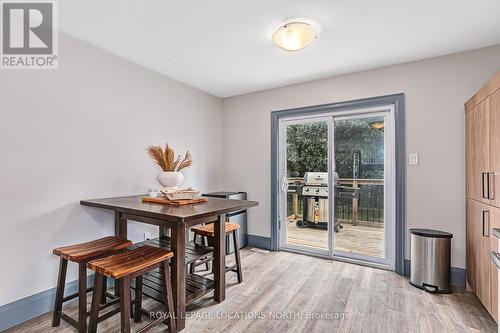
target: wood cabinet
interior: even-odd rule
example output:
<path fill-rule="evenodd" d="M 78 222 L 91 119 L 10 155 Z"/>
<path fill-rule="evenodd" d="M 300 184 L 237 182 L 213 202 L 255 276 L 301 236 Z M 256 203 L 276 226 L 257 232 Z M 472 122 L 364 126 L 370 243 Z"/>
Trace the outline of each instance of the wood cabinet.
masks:
<path fill-rule="evenodd" d="M 495 194 L 500 193 L 500 73 L 498 73 L 465 104 L 466 116 L 466 193 L 467 211 L 466 234 L 467 287 L 475 293 L 492 316 L 498 323 L 498 270 L 490 258 L 491 251 L 498 251 L 498 239 L 492 235 L 493 228 L 500 228 L 500 198 Z"/>
<path fill-rule="evenodd" d="M 467 160 L 469 161 L 467 174 L 470 178 L 467 182 L 469 185 L 468 197 L 486 203 L 490 203 L 490 199 L 488 196 L 488 189 L 487 184 L 490 167 L 490 103 L 488 98 L 467 113 L 468 133 Z"/>
<path fill-rule="evenodd" d="M 498 89 L 489 97 L 490 111 L 490 168 L 492 173 L 491 176 L 492 178 L 490 184 L 491 188 L 490 191 L 491 203 L 493 206 L 500 207 L 500 89 Z"/>
<path fill-rule="evenodd" d="M 479 182 L 473 180 L 478 171 L 476 169 L 476 153 L 474 148 L 476 145 L 475 135 L 473 125 L 475 121 L 474 117 L 476 109 L 466 112 L 466 198 L 477 198 L 479 195 L 478 186 Z"/>
<path fill-rule="evenodd" d="M 477 253 L 476 241 L 477 237 L 476 232 L 476 221 L 475 217 L 477 216 L 476 212 L 478 203 L 473 200 L 468 198 L 466 201 L 466 267 L 467 265 L 466 274 L 466 278 L 467 290 L 474 292 L 477 288 L 476 273 L 477 275 L 476 251 Z"/>
<path fill-rule="evenodd" d="M 498 269 L 494 263 L 490 259 L 490 280 L 491 302 L 491 308 L 490 313 L 498 324 L 498 283 L 497 283 L 499 275 Z M 490 226 L 489 224 L 490 234 L 490 251 L 498 251 L 499 239 L 492 235 L 492 230 L 495 228 L 500 228 L 500 208 L 495 207 L 491 208 L 490 206 L 489 218 Z"/>
<path fill-rule="evenodd" d="M 490 257 L 491 246 L 490 241 L 490 232 L 489 228 L 490 218 L 489 206 L 480 202 L 471 199 L 467 199 L 467 215 L 469 220 L 467 221 L 468 229 L 468 244 L 472 246 L 467 249 L 468 259 L 473 262 L 472 269 L 468 273 L 469 285 L 473 290 L 486 308 L 490 310 L 491 308 Z"/>

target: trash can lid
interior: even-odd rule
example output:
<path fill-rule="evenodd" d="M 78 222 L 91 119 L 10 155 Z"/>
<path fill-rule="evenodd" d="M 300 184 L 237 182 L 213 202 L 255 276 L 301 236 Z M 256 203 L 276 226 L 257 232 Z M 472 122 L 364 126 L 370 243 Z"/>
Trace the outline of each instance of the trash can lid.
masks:
<path fill-rule="evenodd" d="M 416 235 L 424 237 L 437 238 L 452 238 L 453 234 L 446 232 L 438 230 L 426 229 L 417 229 L 413 228 L 415 229 L 410 229 L 410 233 Z"/>

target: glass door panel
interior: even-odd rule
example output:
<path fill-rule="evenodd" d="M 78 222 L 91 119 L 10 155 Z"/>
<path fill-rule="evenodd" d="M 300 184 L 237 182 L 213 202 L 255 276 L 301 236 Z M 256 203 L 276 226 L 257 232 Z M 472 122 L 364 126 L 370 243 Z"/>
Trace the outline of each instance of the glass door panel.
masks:
<path fill-rule="evenodd" d="M 281 193 L 282 197 L 281 228 L 281 245 L 285 248 L 303 250 L 307 252 L 319 252 L 325 254 L 329 254 L 329 235 L 328 231 L 329 219 L 329 207 L 328 158 L 331 117 L 325 120 L 304 120 L 286 121 L 282 123 L 280 128 L 281 138 Z"/>
<path fill-rule="evenodd" d="M 386 133 L 388 116 L 382 113 L 375 116 L 355 116 L 334 118 L 334 157 L 335 173 L 338 177 L 335 187 L 334 218 L 334 254 L 354 258 L 375 258 L 369 261 L 383 261 L 387 258 L 386 247 L 386 231 L 385 205 L 386 199 L 385 182 L 387 154 L 386 147 Z"/>

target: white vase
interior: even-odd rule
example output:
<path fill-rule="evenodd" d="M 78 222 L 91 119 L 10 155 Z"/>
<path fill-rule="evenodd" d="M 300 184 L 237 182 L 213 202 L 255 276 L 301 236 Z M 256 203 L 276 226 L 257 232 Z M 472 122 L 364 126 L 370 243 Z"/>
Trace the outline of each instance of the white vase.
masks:
<path fill-rule="evenodd" d="M 179 185 L 183 182 L 184 178 L 183 174 L 180 172 L 161 172 L 157 177 L 158 182 L 163 186 L 168 189 L 177 189 Z"/>

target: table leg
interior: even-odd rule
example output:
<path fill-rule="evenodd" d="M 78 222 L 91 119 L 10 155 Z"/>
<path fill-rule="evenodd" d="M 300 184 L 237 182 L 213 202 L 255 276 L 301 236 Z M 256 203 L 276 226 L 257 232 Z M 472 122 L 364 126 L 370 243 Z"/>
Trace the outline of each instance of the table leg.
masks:
<path fill-rule="evenodd" d="M 214 224 L 214 242 L 215 240 L 214 249 L 214 275 L 215 285 L 214 300 L 217 302 L 221 302 L 225 300 L 225 290 L 226 286 L 225 279 L 225 265 L 226 267 L 225 258 L 225 243 L 226 239 L 225 234 L 225 214 L 219 216 L 217 220 Z"/>
<path fill-rule="evenodd" d="M 127 220 L 123 218 L 121 213 L 119 212 L 115 212 L 115 236 L 116 236 L 122 239 L 127 239 Z"/>
<path fill-rule="evenodd" d="M 119 212 L 115 212 L 115 236 L 126 240 L 128 236 L 127 235 L 127 219 L 123 218 L 121 213 Z M 114 284 L 114 292 L 115 296 L 119 297 L 120 293 L 120 286 L 115 279 Z"/>
<path fill-rule="evenodd" d="M 177 317 L 177 329 L 178 331 L 182 330 L 185 326 L 186 300 L 186 274 L 185 251 L 185 236 L 186 228 L 184 223 L 179 223 L 171 229 L 172 236 L 171 241 L 171 247 L 174 254 L 171 267 L 172 273 L 171 272 L 173 287 L 173 292 L 175 308 L 175 314 Z"/>
<path fill-rule="evenodd" d="M 160 225 L 162 226 L 159 226 L 159 237 L 161 238 L 167 236 L 168 236 L 166 228 L 164 225 Z"/>

